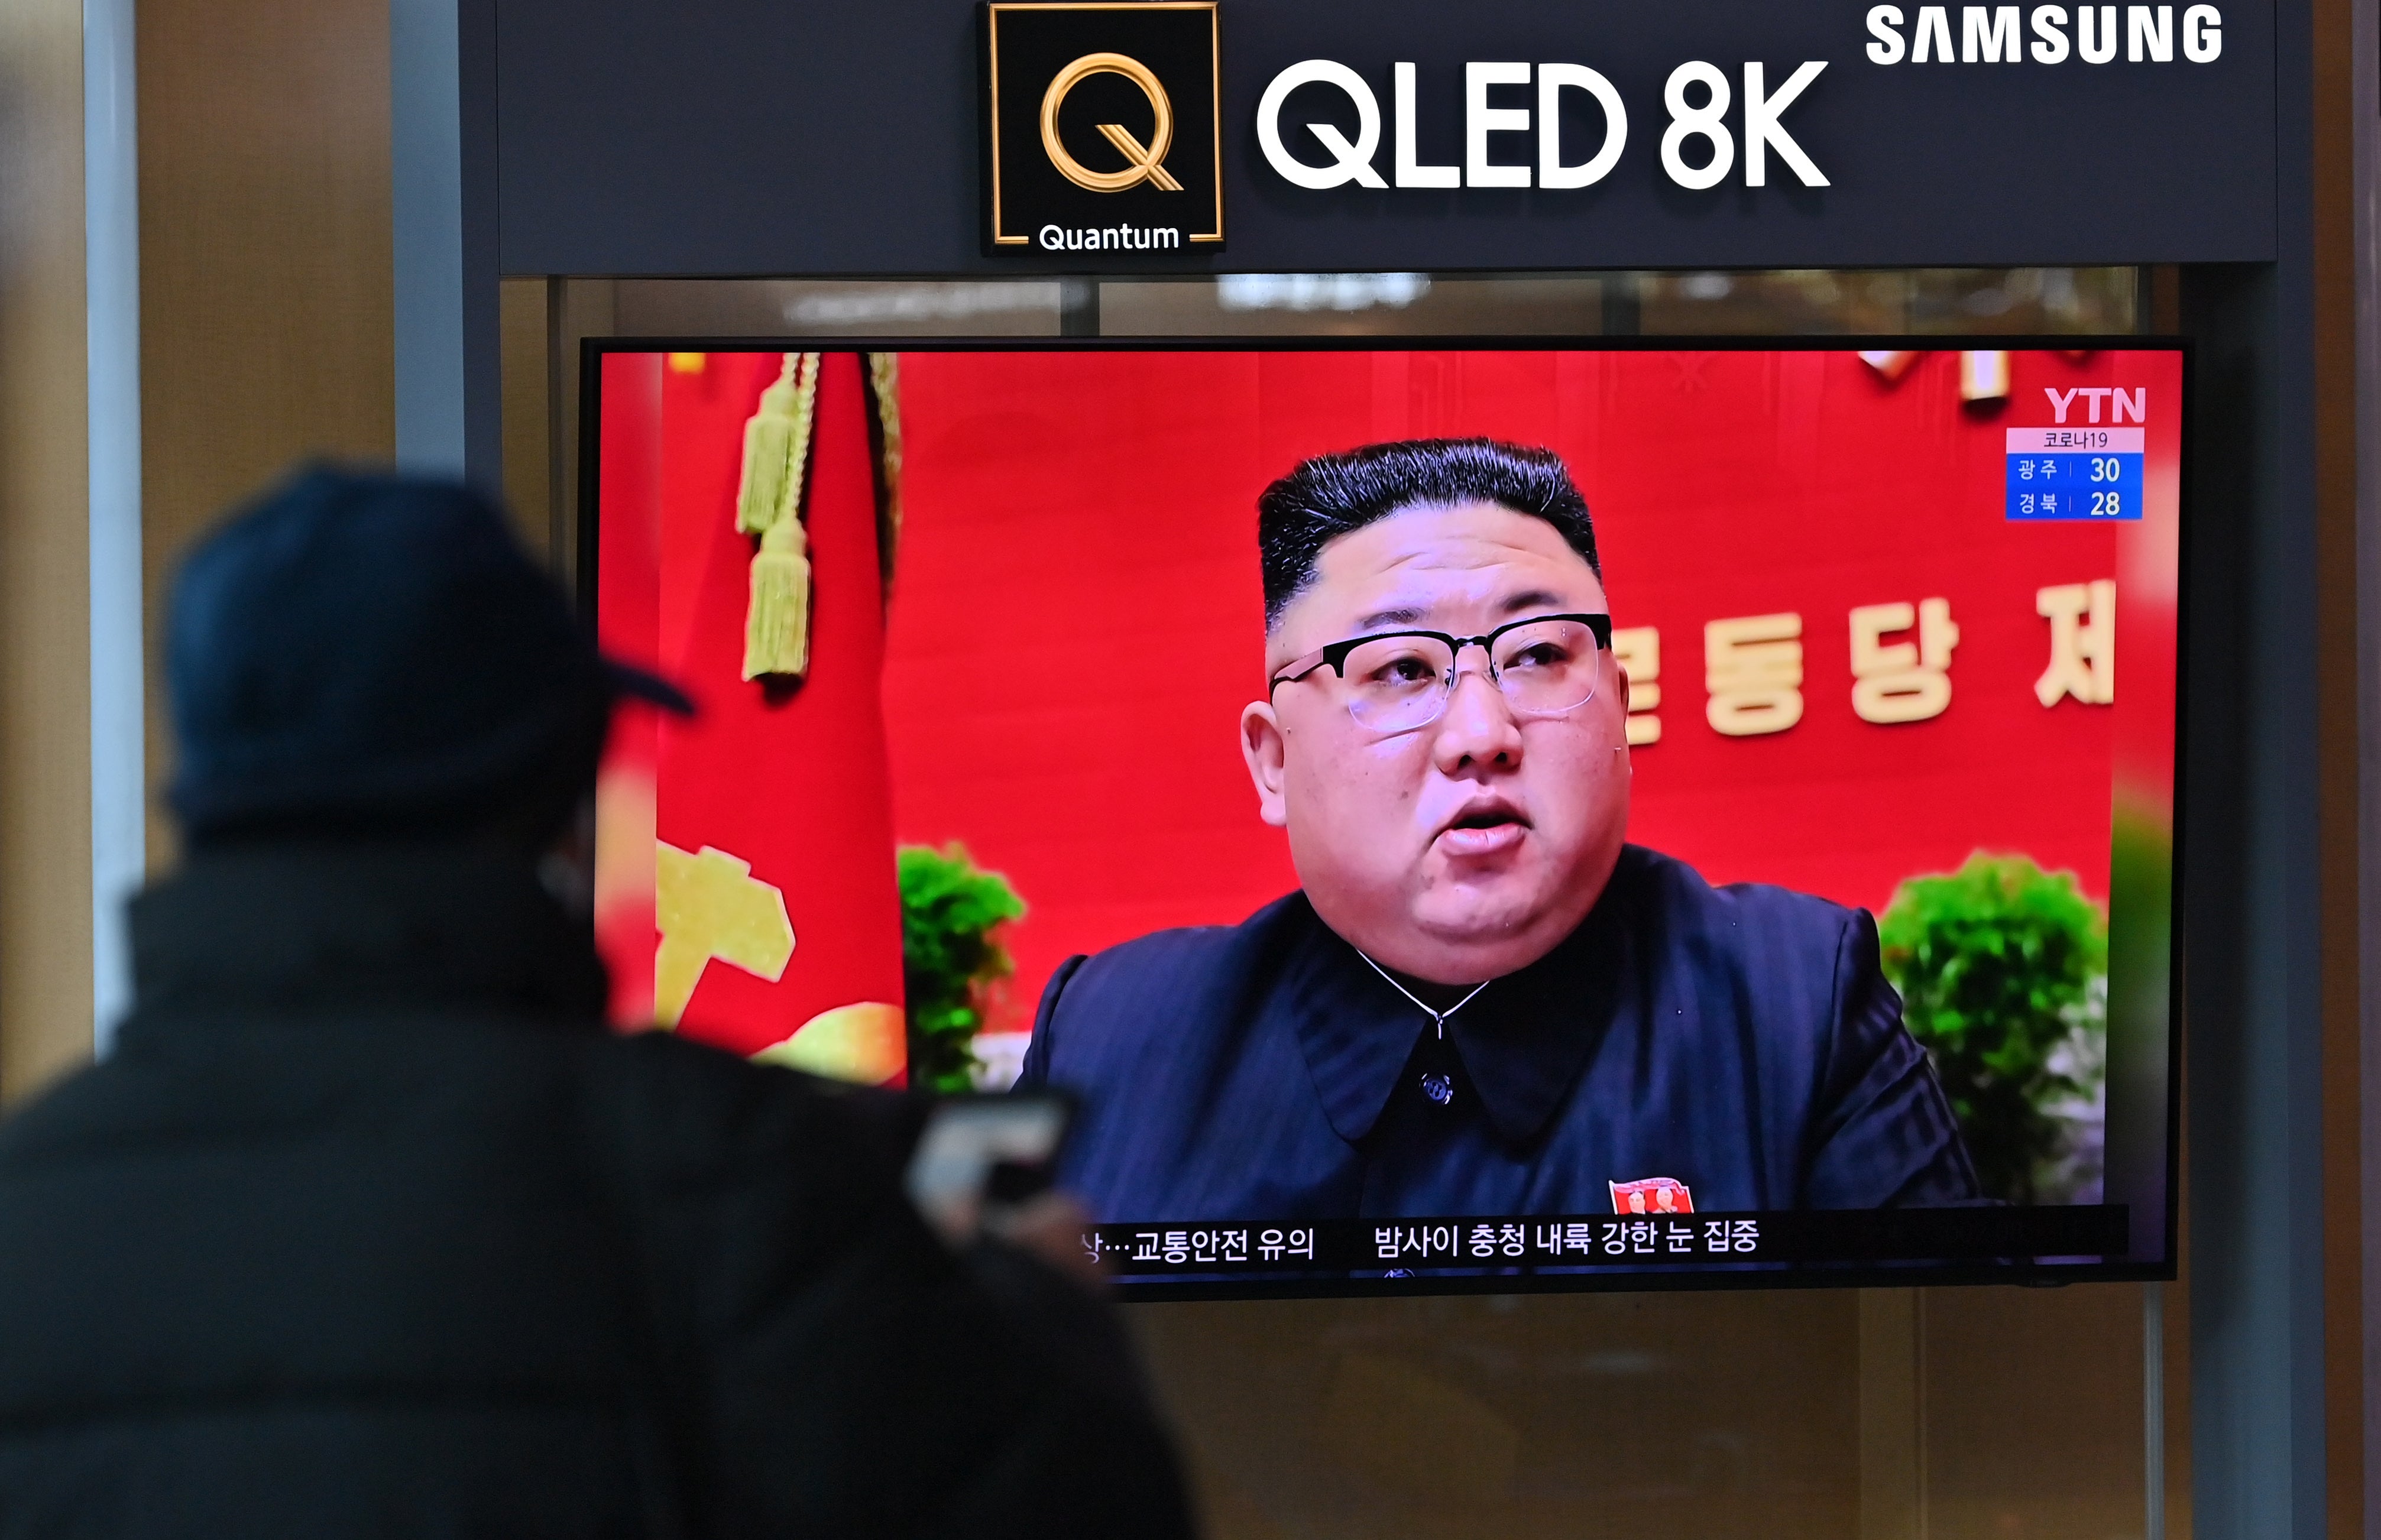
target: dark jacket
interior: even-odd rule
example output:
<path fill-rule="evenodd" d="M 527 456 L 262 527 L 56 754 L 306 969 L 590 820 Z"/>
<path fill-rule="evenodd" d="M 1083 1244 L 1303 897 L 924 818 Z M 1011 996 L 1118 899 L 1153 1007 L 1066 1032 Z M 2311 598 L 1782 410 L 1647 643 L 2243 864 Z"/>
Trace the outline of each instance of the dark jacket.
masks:
<path fill-rule="evenodd" d="M 1630 845 L 1589 917 L 1545 958 L 1492 984 L 1447 1020 L 1446 1040 L 1296 893 L 1236 926 L 1163 932 L 1061 967 L 1045 991 L 1020 1084 L 1065 1087 L 1081 1097 L 1084 1118 L 1068 1147 L 1065 1180 L 1112 1222 L 1322 1219 L 1358 1216 L 1590 1215 L 1618 1208 L 1613 1184 L 1671 1178 L 1703 1212 L 1975 1203 L 1980 1192 L 1953 1114 L 1880 969 L 1876 928 L 1868 913 L 1770 886 L 1712 886 L 1684 862 Z"/>
<path fill-rule="evenodd" d="M 598 1025 L 604 982 L 586 937 L 517 865 L 460 852 L 312 849 L 207 855 L 134 905 L 139 1006 L 105 1063 L 68 1080 L 0 1127 L 0 1535 L 1171 1535 L 1188 1532 L 1172 1461 L 1104 1311 L 1013 1258 L 988 1273 L 951 1258 L 897 1192 L 896 1138 L 881 1103 L 660 1033 L 618 1038 Z"/>

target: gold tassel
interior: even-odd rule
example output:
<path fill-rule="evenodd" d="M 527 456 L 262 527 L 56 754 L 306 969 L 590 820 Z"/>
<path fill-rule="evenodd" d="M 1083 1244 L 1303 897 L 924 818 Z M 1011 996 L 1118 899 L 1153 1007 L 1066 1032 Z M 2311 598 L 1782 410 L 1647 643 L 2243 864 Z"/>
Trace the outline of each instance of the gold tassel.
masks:
<path fill-rule="evenodd" d="M 784 501 L 794 437 L 794 423 L 790 417 L 770 414 L 766 398 L 778 393 L 774 385 L 764 394 L 763 411 L 747 421 L 744 440 L 744 455 L 736 518 L 738 532 L 749 535 L 763 533 L 775 522 Z"/>
<path fill-rule="evenodd" d="M 756 412 L 747 422 L 736 515 L 738 532 L 761 536 L 761 545 L 751 563 L 742 677 L 748 681 L 764 676 L 800 676 L 807 668 L 811 571 L 800 516 L 802 488 L 822 360 L 818 353 L 788 354 L 782 373 L 763 394 Z"/>
<path fill-rule="evenodd" d="M 766 532 L 750 568 L 750 591 L 742 678 L 748 681 L 765 676 L 801 676 L 807 669 L 811 571 L 806 554 L 806 538 L 798 519 L 788 519 Z"/>
<path fill-rule="evenodd" d="M 879 492 L 877 529 L 883 596 L 888 604 L 897 563 L 897 551 L 903 519 L 901 494 L 904 451 L 898 400 L 898 354 L 875 353 L 867 355 L 876 412 Z"/>

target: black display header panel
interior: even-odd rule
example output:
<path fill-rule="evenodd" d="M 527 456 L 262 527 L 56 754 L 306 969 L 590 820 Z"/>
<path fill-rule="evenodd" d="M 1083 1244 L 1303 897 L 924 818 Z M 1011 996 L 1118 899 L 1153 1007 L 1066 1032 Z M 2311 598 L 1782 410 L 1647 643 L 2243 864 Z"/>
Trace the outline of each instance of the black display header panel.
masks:
<path fill-rule="evenodd" d="M 1700 3 L 1567 8 L 1508 0 L 1449 7 L 1410 0 L 1223 0 L 1216 16 L 1226 241 L 1153 250 L 991 249 L 986 240 L 982 18 L 964 0 L 890 0 L 862 7 L 623 0 L 495 0 L 495 167 L 504 272 L 688 275 L 1649 267 L 1752 267 L 2270 261 L 2275 256 L 2275 18 L 2270 0 L 2139 6 Z M 1628 119 L 1618 155 L 1590 186 L 1560 187 L 1605 144 L 1611 118 L 1581 68 L 1602 79 Z M 1560 174 L 1543 175 L 1540 101 L 1555 103 Z M 1276 154 L 1260 133 L 1267 92 L 1301 65 L 1313 78 L 1276 93 Z M 1730 165 L 1704 187 L 1715 155 L 1707 126 L 1726 133 Z M 1087 125 L 1069 141 L 1089 165 L 1106 149 Z"/>

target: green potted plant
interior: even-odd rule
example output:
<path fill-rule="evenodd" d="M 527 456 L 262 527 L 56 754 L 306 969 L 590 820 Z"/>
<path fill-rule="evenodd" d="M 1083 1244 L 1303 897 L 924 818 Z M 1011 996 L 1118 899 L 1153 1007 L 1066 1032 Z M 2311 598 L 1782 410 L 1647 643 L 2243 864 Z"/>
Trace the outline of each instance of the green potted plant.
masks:
<path fill-rule="evenodd" d="M 1003 874 L 980 869 L 956 841 L 939 851 L 927 847 L 904 847 L 896 853 L 901 907 L 910 1084 L 940 1094 L 971 1090 L 977 1064 L 971 1041 L 983 1025 L 984 991 L 1012 971 L 1012 960 L 995 935 L 1000 926 L 1023 916 L 1026 907 Z"/>
<path fill-rule="evenodd" d="M 2071 1039 L 2094 1018 L 2108 964 L 2106 918 L 2069 874 L 2049 874 L 2023 856 L 1991 856 L 1979 852 L 1954 874 L 1915 876 L 1901 883 L 1879 923 L 1885 972 L 1902 994 L 1906 1026 L 1929 1054 L 1952 1104 L 1986 1194 L 2013 1204 L 2038 1201 L 2041 1173 L 2060 1155 L 2062 1120 L 2048 1108 L 2097 1090 L 2082 1082 L 2098 1053 L 2077 1053 Z"/>

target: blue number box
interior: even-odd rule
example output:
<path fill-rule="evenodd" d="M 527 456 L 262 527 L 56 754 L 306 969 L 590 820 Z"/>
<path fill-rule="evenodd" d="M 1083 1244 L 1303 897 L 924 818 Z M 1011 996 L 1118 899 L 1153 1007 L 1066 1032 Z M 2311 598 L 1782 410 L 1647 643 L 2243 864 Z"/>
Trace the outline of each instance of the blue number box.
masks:
<path fill-rule="evenodd" d="M 2006 516 L 2009 520 L 2100 521 L 2139 520 L 2143 516 L 2144 474 L 2142 429 L 2091 428 L 2076 430 L 2009 429 L 2006 481 Z"/>

